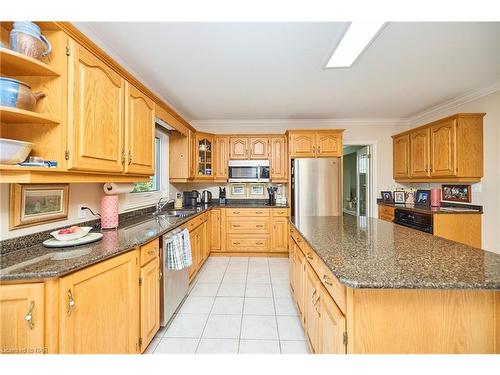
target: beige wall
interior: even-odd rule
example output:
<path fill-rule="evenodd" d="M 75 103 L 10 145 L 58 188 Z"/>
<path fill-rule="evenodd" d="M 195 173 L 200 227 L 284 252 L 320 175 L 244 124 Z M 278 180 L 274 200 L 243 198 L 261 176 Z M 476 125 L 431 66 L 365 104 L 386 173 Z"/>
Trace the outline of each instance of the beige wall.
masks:
<path fill-rule="evenodd" d="M 480 113 L 486 113 L 484 120 L 484 177 L 480 183 L 473 185 L 472 194 L 472 204 L 482 205 L 484 208 L 484 213 L 482 223 L 482 248 L 494 252 L 500 253 L 500 91 L 496 92 L 464 104 L 433 113 L 419 118 L 418 121 L 414 121 L 409 127 L 415 127 L 449 115 L 461 112 Z M 430 187 L 440 187 L 440 184 L 426 184 Z"/>

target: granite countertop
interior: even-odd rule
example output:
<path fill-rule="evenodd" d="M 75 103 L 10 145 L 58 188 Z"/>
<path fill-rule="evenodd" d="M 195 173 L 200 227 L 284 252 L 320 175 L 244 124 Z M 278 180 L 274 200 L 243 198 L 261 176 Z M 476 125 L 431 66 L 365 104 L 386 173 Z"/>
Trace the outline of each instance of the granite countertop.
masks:
<path fill-rule="evenodd" d="M 411 205 L 390 203 L 379 201 L 376 204 L 388 206 L 409 211 L 426 213 L 433 214 L 483 214 L 482 206 L 465 205 L 453 204 L 443 204 L 439 207 L 418 207 Z"/>
<path fill-rule="evenodd" d="M 500 289 L 500 254 L 485 251 L 441 238 L 409 228 L 373 218 L 359 217 L 346 215 L 337 217 L 292 217 L 291 221 L 313 249 L 342 284 L 354 288 L 454 289 Z"/>
<path fill-rule="evenodd" d="M 118 230 L 104 230 L 102 240 L 94 243 L 68 248 L 46 248 L 40 243 L 4 254 L 0 254 L 0 281 L 17 280 L 37 280 L 62 276 L 97 263 L 101 261 L 131 250 L 173 230 L 198 215 L 212 208 L 237 208 L 276 208 L 288 206 L 268 206 L 263 202 L 233 201 L 223 206 L 216 202 L 196 207 L 186 207 L 182 210 L 197 210 L 194 213 L 183 218 L 154 216 L 150 213 L 121 222 Z M 50 238 L 50 234 L 43 240 Z"/>

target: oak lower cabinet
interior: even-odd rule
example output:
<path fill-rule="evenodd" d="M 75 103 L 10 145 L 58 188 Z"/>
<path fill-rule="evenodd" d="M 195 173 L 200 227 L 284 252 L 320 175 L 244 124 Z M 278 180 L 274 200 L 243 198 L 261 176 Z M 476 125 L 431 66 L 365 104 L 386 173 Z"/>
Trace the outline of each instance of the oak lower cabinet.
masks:
<path fill-rule="evenodd" d="M 346 329 L 346 318 L 328 292 L 321 284 L 318 293 L 320 295 L 319 312 L 320 317 L 319 322 L 319 352 L 323 354 L 346 354 L 346 342 L 345 337 Z"/>
<path fill-rule="evenodd" d="M 382 220 L 391 222 L 394 220 L 394 216 L 395 208 L 391 206 L 388 206 L 383 204 L 379 204 L 378 207 L 378 218 Z"/>
<path fill-rule="evenodd" d="M 2 353 L 7 354 L 25 353 L 30 354 L 42 353 L 46 352 L 44 342 L 45 325 L 44 302 L 44 283 L 29 283 L 31 284 L 0 285 L 0 349 Z"/>
<path fill-rule="evenodd" d="M 139 251 L 136 249 L 71 274 L 60 279 L 59 288 L 59 352 L 72 354 L 133 353 L 139 352 L 139 286 Z"/>
<path fill-rule="evenodd" d="M 188 226 L 190 231 L 190 240 L 192 259 L 192 264 L 189 270 L 189 281 L 193 280 L 199 270 L 210 254 L 210 247 L 207 236 L 208 233 L 207 214 L 202 214 L 188 222 Z"/>
<path fill-rule="evenodd" d="M 320 281 L 312 267 L 306 261 L 305 270 L 305 278 L 304 301 L 304 314 L 306 333 L 313 352 L 319 352 L 319 337 L 320 313 L 321 297 L 319 289 L 320 285 Z"/>
<path fill-rule="evenodd" d="M 208 225 L 208 235 L 209 249 L 212 251 L 217 251 L 221 250 L 222 234 L 222 223 L 221 219 L 222 209 L 213 209 L 209 212 Z"/>
<path fill-rule="evenodd" d="M 271 250 L 273 252 L 288 252 L 288 240 L 289 236 L 288 225 L 288 213 L 287 209 L 272 209 L 272 213 Z"/>
<path fill-rule="evenodd" d="M 144 352 L 158 330 L 160 325 L 160 272 L 159 241 L 157 238 L 141 248 L 141 266 L 139 283 L 140 287 L 140 332 L 139 343 L 140 353 Z M 143 254 L 146 254 L 146 259 L 143 259 Z M 145 247 L 146 252 L 142 251 Z"/>

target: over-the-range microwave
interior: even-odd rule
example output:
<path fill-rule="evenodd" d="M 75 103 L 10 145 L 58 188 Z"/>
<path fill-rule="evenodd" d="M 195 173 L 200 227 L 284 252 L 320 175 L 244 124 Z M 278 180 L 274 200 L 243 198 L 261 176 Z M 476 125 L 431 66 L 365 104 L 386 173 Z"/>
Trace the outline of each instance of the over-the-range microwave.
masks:
<path fill-rule="evenodd" d="M 228 164 L 228 182 L 270 182 L 270 165 L 269 160 L 230 160 Z"/>

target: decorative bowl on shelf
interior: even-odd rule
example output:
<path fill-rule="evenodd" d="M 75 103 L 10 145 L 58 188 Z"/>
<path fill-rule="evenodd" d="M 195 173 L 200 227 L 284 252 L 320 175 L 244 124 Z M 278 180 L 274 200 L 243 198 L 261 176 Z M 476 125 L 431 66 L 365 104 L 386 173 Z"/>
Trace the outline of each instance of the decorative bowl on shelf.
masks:
<path fill-rule="evenodd" d="M 42 99 L 46 95 L 42 92 L 33 93 L 29 85 L 21 81 L 15 79 L 4 77 L 0 77 L 0 105 L 10 107 L 31 111 L 33 111 L 38 100 Z"/>
<path fill-rule="evenodd" d="M 10 48 L 15 51 L 38 60 L 41 60 L 50 54 L 52 48 L 50 43 L 44 35 L 42 35 L 40 27 L 33 22 L 25 21 L 18 22 L 14 22 L 13 27 L 10 33 Z"/>
<path fill-rule="evenodd" d="M 84 237 L 89 233 L 92 228 L 93 227 L 83 227 L 73 226 L 69 228 L 66 228 L 54 231 L 50 233 L 56 240 L 62 241 L 66 241 L 78 239 Z"/>
<path fill-rule="evenodd" d="M 0 164 L 7 164 L 14 165 L 21 162 L 25 161 L 34 146 L 33 143 L 15 140 L 0 138 Z"/>

